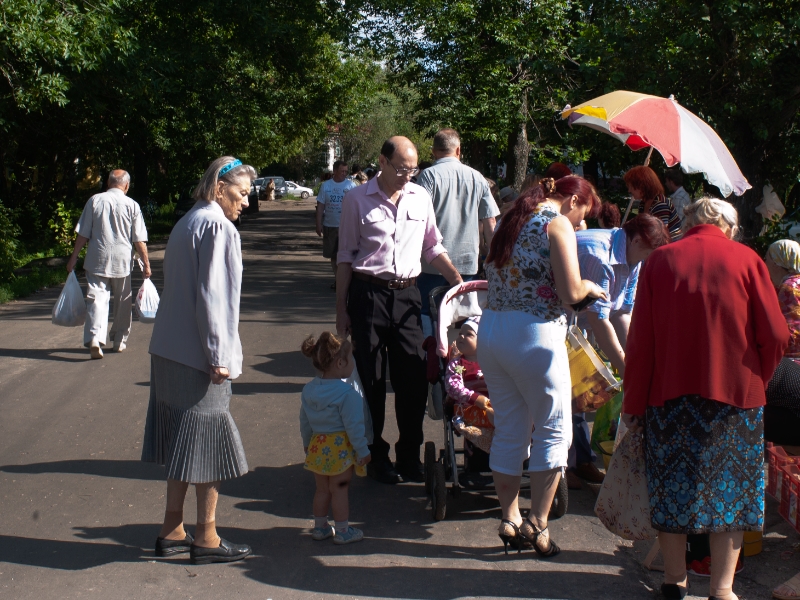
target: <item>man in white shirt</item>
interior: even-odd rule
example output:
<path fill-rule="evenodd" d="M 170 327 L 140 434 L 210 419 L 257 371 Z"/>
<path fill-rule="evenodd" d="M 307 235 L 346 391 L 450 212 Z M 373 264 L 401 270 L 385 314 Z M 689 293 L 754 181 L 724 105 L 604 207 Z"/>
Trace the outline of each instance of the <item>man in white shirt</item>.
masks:
<path fill-rule="evenodd" d="M 330 288 L 335 289 L 335 281 L 337 269 L 337 259 L 339 236 L 339 226 L 342 208 L 342 201 L 346 192 L 359 185 L 348 177 L 348 166 L 345 161 L 337 160 L 333 166 L 333 177 L 321 184 L 317 197 L 316 214 L 316 234 L 323 237 L 323 257 L 330 259 L 334 275 L 334 283 Z"/>
<path fill-rule="evenodd" d="M 114 315 L 110 335 L 115 352 L 121 352 L 125 350 L 132 323 L 131 265 L 134 246 L 143 264 L 143 276 L 148 279 L 151 274 L 146 245 L 147 233 L 139 204 L 126 195 L 130 185 L 130 176 L 126 171 L 117 169 L 111 172 L 108 179 L 108 191 L 91 196 L 85 207 L 76 228 L 77 237 L 73 253 L 67 265 L 68 273 L 74 270 L 81 249 L 88 244 L 84 265 L 88 283 L 86 300 L 87 313 L 84 331 L 84 345 L 89 347 L 93 359 L 103 358 L 102 346 L 106 345 L 110 297 L 114 296 Z"/>
<path fill-rule="evenodd" d="M 671 193 L 670 198 L 676 210 L 677 214 L 682 222 L 684 218 L 684 208 L 693 201 L 688 192 L 683 187 L 683 173 L 678 169 L 667 169 L 664 175 L 666 189 Z"/>

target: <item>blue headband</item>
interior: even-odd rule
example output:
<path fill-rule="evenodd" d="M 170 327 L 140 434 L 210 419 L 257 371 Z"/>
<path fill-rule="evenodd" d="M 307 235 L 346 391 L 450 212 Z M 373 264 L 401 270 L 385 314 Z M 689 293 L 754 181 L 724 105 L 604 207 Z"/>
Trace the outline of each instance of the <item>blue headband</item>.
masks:
<path fill-rule="evenodd" d="M 233 169 L 237 167 L 242 165 L 242 160 L 236 159 L 230 163 L 226 165 L 219 171 L 218 178 L 220 178 L 227 173 Z"/>

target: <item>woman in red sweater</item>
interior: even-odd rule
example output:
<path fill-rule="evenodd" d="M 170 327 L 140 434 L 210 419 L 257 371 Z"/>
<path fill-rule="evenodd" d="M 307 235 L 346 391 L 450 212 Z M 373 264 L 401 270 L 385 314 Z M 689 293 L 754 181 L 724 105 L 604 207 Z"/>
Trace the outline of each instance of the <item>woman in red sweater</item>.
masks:
<path fill-rule="evenodd" d="M 726 201 L 704 198 L 685 208 L 687 232 L 683 239 L 654 251 L 646 262 L 639 279 L 626 355 L 624 421 L 635 431 L 646 424 L 646 461 L 652 525 L 658 532 L 666 570 L 662 593 L 668 598 L 683 598 L 687 587 L 685 556 L 686 534 L 710 534 L 712 560 L 710 597 L 725 600 L 735 599 L 732 588 L 735 567 L 744 531 L 761 531 L 763 524 L 764 492 L 763 465 L 763 412 L 765 389 L 788 343 L 788 332 L 764 263 L 754 251 L 732 240 L 738 231 L 737 211 Z"/>

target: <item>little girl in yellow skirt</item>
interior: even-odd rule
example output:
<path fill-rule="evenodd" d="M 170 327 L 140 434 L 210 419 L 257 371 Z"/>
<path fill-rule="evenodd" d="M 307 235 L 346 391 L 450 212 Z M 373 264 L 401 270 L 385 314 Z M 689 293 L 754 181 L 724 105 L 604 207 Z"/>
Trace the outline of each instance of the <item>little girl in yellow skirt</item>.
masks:
<path fill-rule="evenodd" d="M 334 544 L 347 544 L 363 540 L 363 532 L 349 525 L 349 484 L 354 470 L 358 476 L 366 476 L 365 466 L 371 459 L 365 428 L 365 406 L 363 398 L 352 386 L 343 380 L 351 377 L 354 367 L 351 343 L 329 332 L 323 332 L 317 341 L 312 337 L 306 338 L 301 347 L 303 354 L 312 359 L 313 365 L 321 374 L 304 387 L 301 397 L 300 426 L 306 455 L 305 468 L 315 473 L 316 491 L 313 502 L 314 526 L 311 539 L 320 541 L 333 537 Z M 328 522 L 328 513 L 332 508 L 334 527 Z"/>

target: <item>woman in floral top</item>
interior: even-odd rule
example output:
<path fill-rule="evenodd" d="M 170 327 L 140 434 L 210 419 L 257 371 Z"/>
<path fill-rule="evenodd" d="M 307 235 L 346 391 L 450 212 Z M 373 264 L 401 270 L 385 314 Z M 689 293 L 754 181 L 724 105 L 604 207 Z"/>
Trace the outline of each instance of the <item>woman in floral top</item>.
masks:
<path fill-rule="evenodd" d="M 547 178 L 522 194 L 501 221 L 492 241 L 485 267 L 489 287 L 487 308 L 483 312 L 478 339 L 478 356 L 491 397 L 495 415 L 495 431 L 490 454 L 490 464 L 503 514 L 499 534 L 505 545 L 520 548 L 530 544 L 540 556 L 554 556 L 560 551 L 548 536 L 547 518 L 571 441 L 571 383 L 565 342 L 567 325 L 564 304 L 574 304 L 588 297 L 607 297 L 602 289 L 592 282 L 580 279 L 575 228 L 587 217 L 594 216 L 601 204 L 593 187 L 584 178 L 569 176 L 556 181 Z M 523 521 L 519 510 L 518 499 L 523 461 L 530 457 L 531 506 L 529 517 Z"/>
<path fill-rule="evenodd" d="M 796 362 L 800 363 L 800 244 L 791 240 L 780 240 L 769 247 L 765 260 L 772 282 L 777 289 L 779 303 L 783 314 L 786 319 L 790 333 L 790 342 L 785 354 L 785 358 L 790 358 Z"/>

